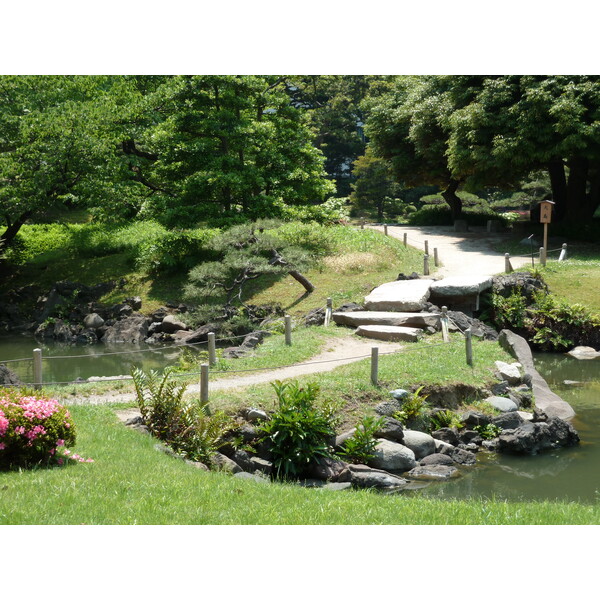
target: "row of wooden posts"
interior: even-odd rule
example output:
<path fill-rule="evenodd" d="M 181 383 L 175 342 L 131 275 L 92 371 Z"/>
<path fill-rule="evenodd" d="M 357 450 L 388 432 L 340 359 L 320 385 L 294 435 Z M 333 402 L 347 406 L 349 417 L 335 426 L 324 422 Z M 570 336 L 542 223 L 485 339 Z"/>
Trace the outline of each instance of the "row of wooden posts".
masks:
<path fill-rule="evenodd" d="M 545 267 L 547 262 L 547 253 L 545 247 L 539 247 L 539 259 L 540 265 Z M 514 270 L 510 261 L 510 254 L 506 252 L 505 257 L 505 272 L 510 274 Z M 562 261 L 566 260 L 567 256 L 567 244 L 563 243 L 561 248 L 559 257 L 557 261 Z M 533 255 L 532 258 L 533 261 Z"/>

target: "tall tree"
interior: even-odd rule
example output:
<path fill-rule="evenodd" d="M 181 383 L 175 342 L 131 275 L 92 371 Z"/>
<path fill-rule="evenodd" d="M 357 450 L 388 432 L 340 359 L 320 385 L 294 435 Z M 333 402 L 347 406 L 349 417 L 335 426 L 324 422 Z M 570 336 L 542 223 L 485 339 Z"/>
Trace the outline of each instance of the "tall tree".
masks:
<path fill-rule="evenodd" d="M 130 137 L 123 144 L 133 179 L 148 192 L 142 209 L 144 213 L 159 217 L 171 224 L 199 220 L 222 215 L 240 214 L 248 218 L 276 215 L 283 205 L 317 203 L 335 190 L 325 178 L 322 154 L 312 145 L 312 138 L 302 113 L 292 106 L 285 91 L 283 78 L 275 76 L 182 76 L 170 78 L 144 97 Z M 145 120 L 146 127 L 138 126 Z"/>

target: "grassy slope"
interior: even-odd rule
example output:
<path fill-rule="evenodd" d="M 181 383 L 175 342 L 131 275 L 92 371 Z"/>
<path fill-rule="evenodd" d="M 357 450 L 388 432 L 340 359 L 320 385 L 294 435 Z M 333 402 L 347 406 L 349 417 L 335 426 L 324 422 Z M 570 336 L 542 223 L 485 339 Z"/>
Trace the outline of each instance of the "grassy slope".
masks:
<path fill-rule="evenodd" d="M 218 473 L 206 473 L 155 450 L 153 439 L 130 430 L 119 424 L 111 407 L 74 407 L 72 411 L 80 433 L 75 451 L 84 456 L 95 458 L 95 463 L 73 465 L 62 469 L 38 470 L 0 474 L 0 524 L 416 524 L 600 524 L 600 506 L 569 503 L 511 503 L 488 500 L 446 501 L 400 495 L 385 495 L 364 491 L 350 493 L 321 490 L 308 490 L 285 484 L 268 485 L 240 480 Z"/>

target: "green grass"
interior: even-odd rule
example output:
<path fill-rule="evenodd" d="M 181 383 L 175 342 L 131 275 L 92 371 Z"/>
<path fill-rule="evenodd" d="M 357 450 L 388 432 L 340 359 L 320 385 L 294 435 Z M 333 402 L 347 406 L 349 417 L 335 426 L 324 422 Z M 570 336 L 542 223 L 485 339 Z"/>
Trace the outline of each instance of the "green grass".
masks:
<path fill-rule="evenodd" d="M 0 473 L 0 524 L 235 524 L 415 524 L 469 524 L 600 524 L 600 508 L 597 504 L 587 505 L 571 502 L 511 502 L 488 500 L 448 501 L 405 495 L 383 495 L 369 491 L 337 492 L 305 489 L 287 484 L 264 484 L 239 480 L 224 474 L 204 472 L 154 449 L 157 440 L 128 429 L 117 421 L 113 407 L 72 407 L 72 414 L 78 428 L 78 440 L 75 451 L 86 457 L 92 457 L 96 462 L 59 468 Z"/>

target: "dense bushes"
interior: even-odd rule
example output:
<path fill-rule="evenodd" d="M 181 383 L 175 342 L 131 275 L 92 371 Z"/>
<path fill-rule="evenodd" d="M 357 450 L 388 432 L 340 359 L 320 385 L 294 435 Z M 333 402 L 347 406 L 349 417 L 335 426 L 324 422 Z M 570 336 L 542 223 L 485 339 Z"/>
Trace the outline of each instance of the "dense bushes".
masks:
<path fill-rule="evenodd" d="M 70 453 L 63 449 L 74 444 L 76 438 L 75 427 L 68 411 L 54 400 L 41 395 L 25 395 L 17 390 L 0 390 L 0 468 L 26 467 L 38 464 L 62 464 L 64 457 Z"/>

